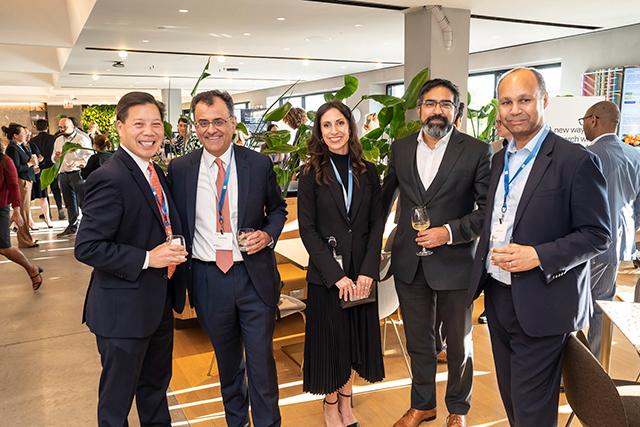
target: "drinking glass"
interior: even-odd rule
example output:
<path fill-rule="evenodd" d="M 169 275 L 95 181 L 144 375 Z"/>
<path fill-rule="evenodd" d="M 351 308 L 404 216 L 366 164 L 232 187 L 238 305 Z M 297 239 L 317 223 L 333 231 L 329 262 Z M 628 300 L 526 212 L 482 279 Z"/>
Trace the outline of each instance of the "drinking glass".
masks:
<path fill-rule="evenodd" d="M 426 209 L 424 206 L 418 206 L 412 207 L 411 216 L 411 220 L 412 226 L 415 230 L 419 231 L 428 229 L 430 226 L 430 219 Z M 422 246 L 422 250 L 416 253 L 417 256 L 428 256 L 433 254 L 433 251 L 429 250 Z"/>
<path fill-rule="evenodd" d="M 168 236 L 165 241 L 171 245 L 179 245 L 185 247 L 185 238 L 181 235 L 171 235 L 173 236 Z"/>
<path fill-rule="evenodd" d="M 247 241 L 248 235 L 255 232 L 256 231 L 252 228 L 239 228 L 237 234 L 237 240 L 240 252 L 245 252 L 248 250 L 247 245 Z"/>

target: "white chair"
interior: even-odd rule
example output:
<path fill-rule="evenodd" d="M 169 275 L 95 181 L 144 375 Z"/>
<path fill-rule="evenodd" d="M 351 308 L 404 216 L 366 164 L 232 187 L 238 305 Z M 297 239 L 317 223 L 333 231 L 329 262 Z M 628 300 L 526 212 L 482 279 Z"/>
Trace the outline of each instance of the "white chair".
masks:
<path fill-rule="evenodd" d="M 306 326 L 306 317 L 304 311 L 306 308 L 306 304 L 300 300 L 290 296 L 281 293 L 277 306 L 279 313 L 278 319 L 286 317 L 293 314 L 299 313 L 302 317 L 304 325 Z M 211 373 L 215 360 L 215 354 L 214 352 L 207 375 L 211 377 Z M 302 374 L 304 360 L 302 360 L 300 370 L 300 374 Z"/>
<path fill-rule="evenodd" d="M 399 306 L 399 302 L 395 287 L 394 277 L 387 273 L 390 267 L 391 255 L 389 252 L 383 252 L 383 259 L 380 268 L 380 276 L 382 280 L 378 284 L 377 296 L 379 315 L 380 320 L 384 320 L 383 337 L 383 355 L 386 348 L 387 325 L 390 323 L 393 326 L 401 348 L 402 352 L 410 377 L 413 378 L 406 351 L 403 344 L 396 324 L 403 322 L 395 320 L 390 316 L 395 313 Z"/>

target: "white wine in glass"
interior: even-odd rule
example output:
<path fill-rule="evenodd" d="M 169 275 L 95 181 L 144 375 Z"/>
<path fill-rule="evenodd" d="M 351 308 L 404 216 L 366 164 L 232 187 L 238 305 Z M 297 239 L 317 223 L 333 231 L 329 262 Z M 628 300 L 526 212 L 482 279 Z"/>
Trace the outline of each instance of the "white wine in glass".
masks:
<path fill-rule="evenodd" d="M 428 229 L 430 226 L 430 219 L 426 209 L 424 206 L 418 206 L 412 207 L 411 218 L 412 226 L 415 230 L 419 231 Z M 417 256 L 428 256 L 433 254 L 433 251 L 429 250 L 422 246 L 422 250 L 416 253 Z"/>

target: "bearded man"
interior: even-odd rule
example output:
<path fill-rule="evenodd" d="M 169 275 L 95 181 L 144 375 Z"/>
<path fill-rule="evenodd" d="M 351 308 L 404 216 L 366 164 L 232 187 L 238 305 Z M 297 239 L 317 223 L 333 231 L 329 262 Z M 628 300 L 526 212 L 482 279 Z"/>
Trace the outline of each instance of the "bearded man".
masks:
<path fill-rule="evenodd" d="M 419 92 L 417 109 L 422 125 L 421 131 L 395 141 L 392 146 L 390 162 L 383 186 L 383 203 L 387 214 L 399 192 L 398 223 L 392 250 L 392 270 L 403 316 L 408 351 L 411 357 L 413 376 L 410 408 L 393 427 L 415 427 L 423 421 L 436 419 L 436 378 L 437 363 L 434 333 L 436 306 L 441 316 L 447 341 L 448 363 L 448 381 L 445 401 L 448 411 L 447 426 L 466 426 L 466 416 L 470 408 L 473 375 L 472 346 L 472 307 L 467 306 L 466 301 L 477 238 L 483 225 L 492 151 L 490 145 L 458 131 L 453 125 L 459 106 L 459 91 L 456 85 L 445 79 L 434 79 L 425 83 Z M 430 218 L 431 228 L 417 232 L 412 227 L 412 207 L 425 206 Z M 423 246 L 433 253 L 426 256 L 417 255 Z"/>

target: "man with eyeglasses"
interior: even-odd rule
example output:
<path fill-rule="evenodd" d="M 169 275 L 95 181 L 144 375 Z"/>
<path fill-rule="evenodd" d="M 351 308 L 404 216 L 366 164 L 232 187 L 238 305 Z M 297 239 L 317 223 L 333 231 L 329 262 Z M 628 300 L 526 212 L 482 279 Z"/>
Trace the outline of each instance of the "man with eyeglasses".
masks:
<path fill-rule="evenodd" d="M 76 234 L 78 226 L 78 208 L 82 208 L 83 202 L 83 189 L 84 181 L 79 171 L 86 165 L 87 159 L 92 155 L 91 151 L 80 149 L 66 153 L 62 163 L 58 177 L 59 186 L 65 203 L 69 223 L 65 230 L 57 235 L 59 237 L 68 237 Z M 59 159 L 62 153 L 62 147 L 67 142 L 79 144 L 86 148 L 92 149 L 92 144 L 90 138 L 77 130 L 71 118 L 62 118 L 59 122 L 59 128 L 60 134 L 55 142 L 51 159 L 54 163 Z"/>
<path fill-rule="evenodd" d="M 204 147 L 170 162 L 168 179 L 180 218 L 186 226 L 185 240 L 188 253 L 187 266 L 187 286 L 191 304 L 196 310 L 199 321 L 212 342 L 218 367 L 219 377 L 227 424 L 232 427 L 250 426 L 249 404 L 254 427 L 281 426 L 277 375 L 273 351 L 273 336 L 276 318 L 276 305 L 279 300 L 280 282 L 273 249 L 285 223 L 286 203 L 282 198 L 270 158 L 259 153 L 232 143 L 237 121 L 233 112 L 233 100 L 227 92 L 212 90 L 195 95 L 191 104 L 197 136 Z M 242 228 L 244 233 L 240 247 L 239 232 Z"/>
<path fill-rule="evenodd" d="M 591 260 L 591 289 L 594 311 L 589 323 L 588 339 L 592 353 L 599 359 L 600 355 L 602 324 L 602 311 L 594 302 L 598 300 L 613 300 L 616 292 L 616 276 L 620 261 L 633 259 L 635 252 L 635 239 L 636 231 L 640 226 L 640 149 L 623 143 L 616 134 L 620 114 L 617 105 L 609 101 L 601 101 L 590 107 L 583 118 L 579 119 L 587 139 L 593 143 L 587 148 L 597 155 L 601 162 L 603 173 L 607 182 L 607 193 L 611 216 L 612 243 L 606 251 Z"/>
<path fill-rule="evenodd" d="M 436 419 L 436 376 L 437 366 L 435 332 L 436 305 L 441 318 L 447 341 L 448 382 L 445 400 L 448 412 L 447 426 L 466 426 L 466 416 L 470 408 L 473 375 L 472 346 L 472 308 L 467 305 L 466 300 L 477 237 L 482 228 L 492 152 L 490 145 L 458 131 L 453 125 L 460 105 L 458 87 L 445 79 L 434 79 L 427 82 L 419 91 L 417 111 L 423 126 L 420 131 L 398 140 L 392 144 L 390 161 L 382 189 L 383 205 L 388 213 L 399 190 L 399 213 L 397 230 L 393 244 L 391 270 L 394 275 L 405 327 L 408 351 L 411 357 L 413 377 L 411 395 L 411 407 L 394 426 L 399 427 L 417 427 L 422 421 Z M 432 227 L 418 232 L 413 231 L 411 217 L 412 207 L 426 206 Z M 418 251 L 423 247 L 433 252 L 430 256 L 419 256 Z"/>

